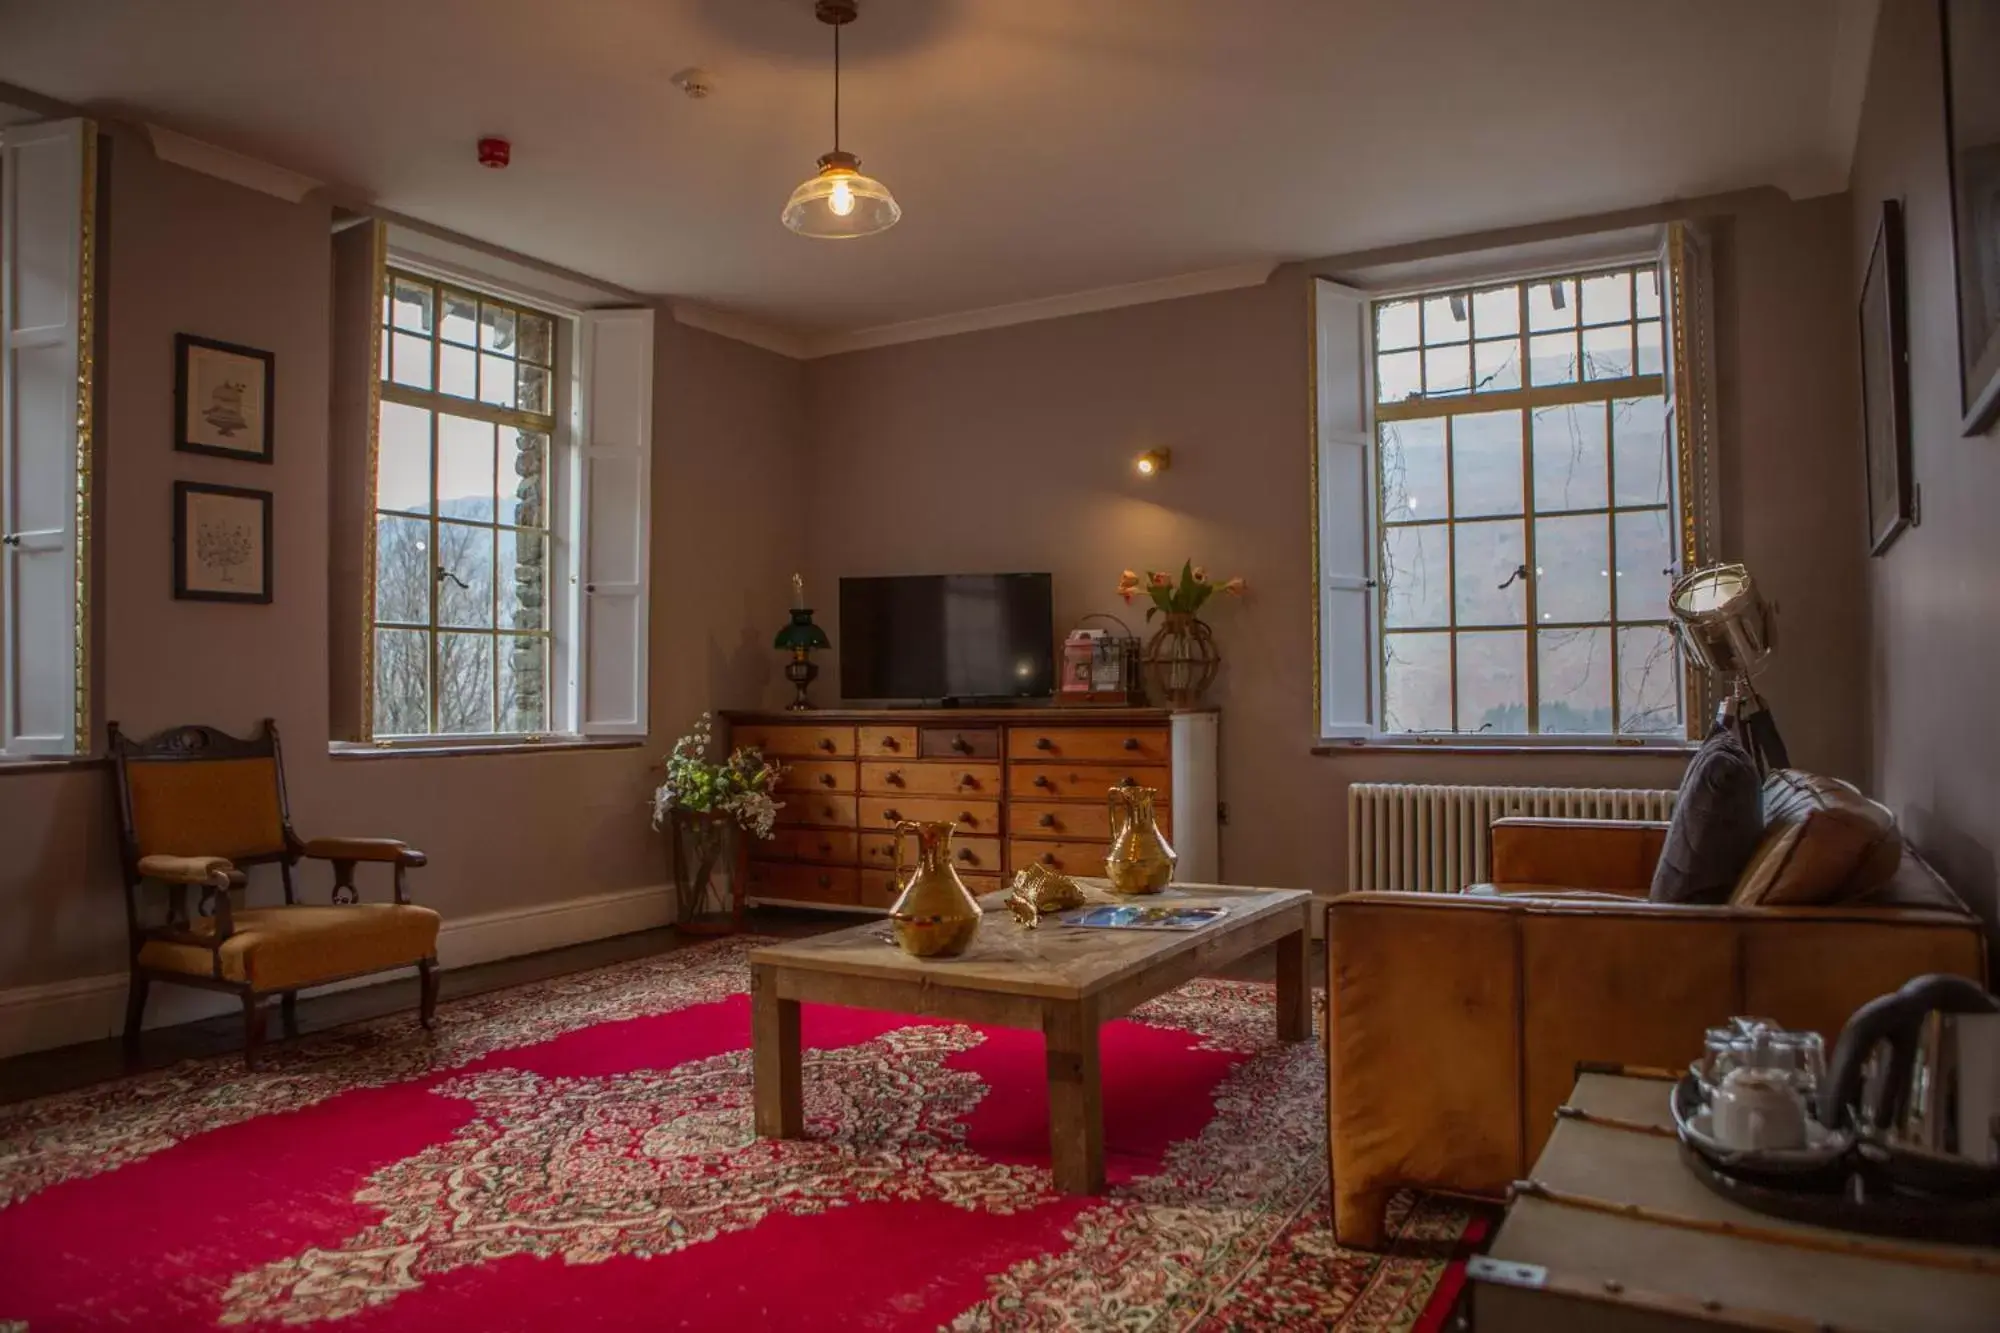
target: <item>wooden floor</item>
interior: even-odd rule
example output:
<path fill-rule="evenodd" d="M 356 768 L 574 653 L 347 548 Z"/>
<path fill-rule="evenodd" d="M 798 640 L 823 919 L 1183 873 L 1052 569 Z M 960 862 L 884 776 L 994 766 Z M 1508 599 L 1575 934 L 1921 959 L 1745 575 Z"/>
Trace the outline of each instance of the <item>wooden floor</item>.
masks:
<path fill-rule="evenodd" d="M 0 1060 L 0 1105 L 74 1089 L 132 1072 L 169 1066 L 186 1059 L 241 1051 L 242 1019 L 233 1012 L 202 1021 L 145 1032 L 137 1059 L 128 1061 L 122 1041 L 112 1038 Z M 660 928 L 444 972 L 441 977 L 441 1002 L 663 953 L 705 941 L 683 937 L 671 928 Z M 298 1009 L 299 1030 L 306 1034 L 417 1007 L 417 982 L 412 977 L 301 1000 Z M 779 937 L 800 937 L 856 925 L 854 915 L 771 908 L 751 910 L 747 928 L 751 933 Z M 1271 981 L 1274 961 L 1267 950 L 1223 968 L 1219 976 Z M 1316 942 L 1309 977 L 1322 986 L 1325 973 L 1323 946 Z M 278 1033 L 275 1003 L 266 1017 L 274 1040 Z M 155 997 L 169 987 L 155 986 Z"/>

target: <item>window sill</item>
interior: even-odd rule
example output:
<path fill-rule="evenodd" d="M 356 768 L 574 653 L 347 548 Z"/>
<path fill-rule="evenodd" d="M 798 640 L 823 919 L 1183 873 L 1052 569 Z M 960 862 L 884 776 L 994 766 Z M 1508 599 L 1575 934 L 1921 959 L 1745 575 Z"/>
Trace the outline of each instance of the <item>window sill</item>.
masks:
<path fill-rule="evenodd" d="M 77 755 L 73 756 L 39 756 L 15 758 L 0 758 L 0 776 L 11 774 L 44 773 L 104 767 L 109 766 L 109 760 L 101 756 Z"/>
<path fill-rule="evenodd" d="M 505 740 L 487 741 L 463 739 L 369 742 L 330 741 L 328 748 L 330 756 L 339 760 L 379 760 L 401 758 L 427 758 L 482 755 L 509 755 L 573 751 L 627 750 L 640 748 L 646 743 L 642 738 L 562 736 L 539 740 Z"/>
<path fill-rule="evenodd" d="M 1318 757 L 1338 757 L 1353 754 L 1386 754 L 1409 755 L 1427 754 L 1524 756 L 1529 755 L 1587 756 L 1649 756 L 1659 758 L 1688 757 L 1700 747 L 1697 742 L 1618 743 L 1614 742 L 1529 744 L 1500 742 L 1486 743 L 1368 740 L 1364 741 L 1325 741 L 1313 746 L 1310 752 Z"/>

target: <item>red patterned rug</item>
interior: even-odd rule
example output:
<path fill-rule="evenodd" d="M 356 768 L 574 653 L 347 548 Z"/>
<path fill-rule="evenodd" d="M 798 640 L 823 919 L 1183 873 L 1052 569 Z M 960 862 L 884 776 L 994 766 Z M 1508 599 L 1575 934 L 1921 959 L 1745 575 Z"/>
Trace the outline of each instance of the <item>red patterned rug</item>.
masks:
<path fill-rule="evenodd" d="M 434 1038 L 400 1015 L 275 1048 L 259 1073 L 219 1058 L 0 1110 L 0 1333 L 336 1324 L 341 1333 L 393 1330 L 932 1329 L 1435 1329 L 1461 1278 L 1457 1257 L 1484 1226 L 1460 1204 L 1412 1195 L 1398 1199 L 1386 1254 L 1343 1251 L 1330 1237 L 1321 1056 L 1314 1044 L 1276 1044 L 1267 985 L 1197 981 L 1105 1028 L 1102 1051 L 1109 1186 L 1105 1198 L 1065 1198 L 1051 1187 L 1040 1036 L 813 1005 L 804 1010 L 807 1142 L 770 1143 L 751 1133 L 745 941 L 731 941 L 444 1005 Z"/>

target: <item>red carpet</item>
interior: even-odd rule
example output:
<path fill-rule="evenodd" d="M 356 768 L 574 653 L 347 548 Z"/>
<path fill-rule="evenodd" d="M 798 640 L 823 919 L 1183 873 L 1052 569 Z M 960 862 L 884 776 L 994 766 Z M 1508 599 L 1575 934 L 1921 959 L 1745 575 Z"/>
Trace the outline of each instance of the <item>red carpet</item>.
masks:
<path fill-rule="evenodd" d="M 399 1016 L 276 1048 L 257 1074 L 223 1058 L 0 1110 L 0 1330 L 275 1328 L 336 1322 L 339 1331 L 1050 1328 L 1430 1330 L 1459 1282 L 1454 1256 L 1481 1224 L 1457 1203 L 1409 1196 L 1398 1201 L 1392 1250 L 1380 1256 L 1340 1250 L 1329 1230 L 1320 1051 L 1275 1043 L 1268 986 L 1198 981 L 1106 1028 L 1103 1043 L 1109 1189 L 1106 1198 L 1065 1198 L 1051 1189 L 1040 1036 L 829 1007 L 805 1009 L 807 1142 L 764 1142 L 751 1133 L 745 946 L 733 941 L 445 1005 L 433 1039 Z"/>

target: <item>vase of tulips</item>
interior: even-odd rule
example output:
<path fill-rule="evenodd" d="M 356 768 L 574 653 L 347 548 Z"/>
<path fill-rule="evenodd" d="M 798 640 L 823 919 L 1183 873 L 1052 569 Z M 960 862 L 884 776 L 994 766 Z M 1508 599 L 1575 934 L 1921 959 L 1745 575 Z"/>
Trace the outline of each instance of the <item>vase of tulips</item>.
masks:
<path fill-rule="evenodd" d="M 771 838 L 779 803 L 773 797 L 783 770 L 754 747 L 738 747 L 723 761 L 709 759 L 712 737 L 710 714 L 702 713 L 691 733 L 677 740 L 665 763 L 665 779 L 652 795 L 652 827 L 669 829 L 677 927 L 687 933 L 713 934 L 742 927 L 745 837 Z M 719 923 L 705 918 L 713 893 L 715 872 L 733 843 L 736 850 L 730 920 Z"/>
<path fill-rule="evenodd" d="M 1143 578 L 1136 570 L 1123 571 L 1116 591 L 1129 604 L 1143 594 L 1151 603 L 1146 612 L 1148 622 L 1160 617 L 1160 624 L 1146 644 L 1142 657 L 1153 693 L 1172 707 L 1197 707 L 1213 682 L 1222 660 L 1211 629 L 1198 613 L 1217 592 L 1234 597 L 1243 595 L 1247 584 L 1240 576 L 1218 583 L 1212 582 L 1204 569 L 1193 565 L 1190 559 L 1177 577 L 1168 571 L 1147 570 Z"/>

